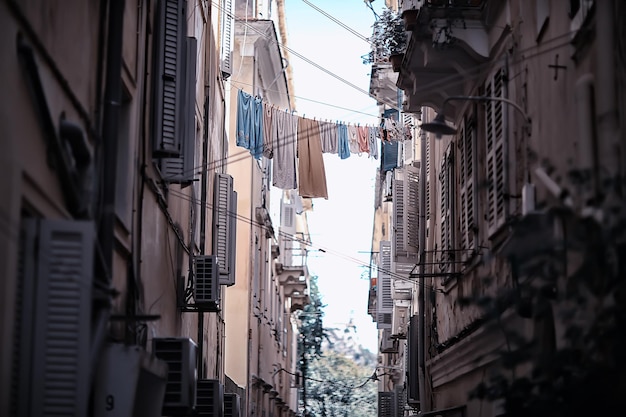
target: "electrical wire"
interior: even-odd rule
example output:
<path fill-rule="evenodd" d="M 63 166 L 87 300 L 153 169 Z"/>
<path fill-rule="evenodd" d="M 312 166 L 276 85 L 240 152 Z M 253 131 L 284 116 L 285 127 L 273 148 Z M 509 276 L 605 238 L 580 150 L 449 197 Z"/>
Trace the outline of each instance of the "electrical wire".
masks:
<path fill-rule="evenodd" d="M 369 39 L 336 18 L 322 9 L 307 0 L 301 0 L 315 10 L 322 14 L 328 18 L 332 21 L 348 31 L 356 36 L 360 39 L 370 44 L 370 40 Z"/>

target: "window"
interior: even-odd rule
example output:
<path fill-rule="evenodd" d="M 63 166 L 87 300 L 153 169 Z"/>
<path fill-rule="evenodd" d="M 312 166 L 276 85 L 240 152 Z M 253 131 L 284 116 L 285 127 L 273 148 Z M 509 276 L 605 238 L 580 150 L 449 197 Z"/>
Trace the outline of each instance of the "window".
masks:
<path fill-rule="evenodd" d="M 486 172 L 487 192 L 487 214 L 488 234 L 491 235 L 497 231 L 505 221 L 504 176 L 503 131 L 503 109 L 504 103 L 499 101 L 487 101 L 485 105 Z M 485 96 L 502 97 L 502 78 L 503 72 L 500 68 L 485 82 Z"/>
<path fill-rule="evenodd" d="M 196 72 L 197 50 L 197 42 L 195 38 L 186 37 L 185 40 L 184 63 L 185 61 L 184 88 L 182 101 L 176 104 L 178 108 L 177 120 L 182 124 L 179 130 L 180 137 L 180 154 L 161 158 L 159 165 L 164 181 L 171 183 L 177 183 L 183 186 L 188 186 L 193 182 L 196 172 L 195 150 L 197 146 L 196 139 L 197 132 L 195 119 L 196 111 Z"/>
<path fill-rule="evenodd" d="M 153 146 L 154 155 L 176 157 L 181 155 L 182 149 L 181 136 L 182 138 L 183 125 L 181 117 L 181 109 L 184 98 L 183 94 L 185 87 L 183 76 L 186 27 L 185 8 L 186 1 L 162 0 L 158 2 L 156 14 L 153 81 L 154 85 L 153 98 Z"/>
<path fill-rule="evenodd" d="M 454 243 L 453 239 L 454 217 L 453 213 L 454 203 L 454 189 L 453 191 L 454 178 L 453 149 L 450 143 L 445 151 L 439 176 L 440 184 L 440 233 L 441 241 L 440 262 L 439 267 L 441 272 L 451 272 L 450 266 L 454 259 Z"/>
<path fill-rule="evenodd" d="M 93 276 L 93 261 L 96 235 L 94 223 L 86 221 L 30 219 L 23 218 L 19 244 L 17 304 L 13 384 L 17 394 L 11 407 L 15 411 L 14 415 L 87 415 L 89 399 L 90 359 L 89 353 L 91 348 L 90 331 L 91 292 Z"/>
<path fill-rule="evenodd" d="M 476 229 L 477 225 L 476 216 L 476 178 L 475 127 L 474 120 L 466 116 L 460 128 L 458 138 L 458 148 L 460 152 L 459 171 L 459 195 L 460 203 L 459 223 L 461 258 L 464 260 L 468 258 L 476 246 Z"/>
<path fill-rule="evenodd" d="M 224 78 L 228 78 L 232 73 L 232 57 L 234 38 L 234 0 L 221 0 L 221 17 L 222 33 L 220 48 L 221 70 Z"/>

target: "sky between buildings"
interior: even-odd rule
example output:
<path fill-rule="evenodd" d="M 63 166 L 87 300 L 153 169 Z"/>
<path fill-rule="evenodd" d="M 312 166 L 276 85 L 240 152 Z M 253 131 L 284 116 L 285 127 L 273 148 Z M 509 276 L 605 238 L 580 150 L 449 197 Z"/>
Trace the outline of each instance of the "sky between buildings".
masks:
<path fill-rule="evenodd" d="M 293 69 L 297 113 L 303 117 L 365 125 L 378 124 L 376 101 L 368 96 L 370 65 L 364 65 L 361 57 L 369 52 L 369 45 L 363 38 L 370 37 L 375 15 L 362 0 L 286 0 L 286 15 L 290 55 L 289 64 Z M 324 326 L 342 328 L 350 321 L 357 326 L 357 335 L 362 345 L 373 352 L 377 351 L 377 332 L 375 324 L 367 313 L 369 282 L 369 266 L 374 206 L 374 178 L 379 161 L 366 155 L 352 155 L 343 161 L 335 154 L 324 154 L 329 199 L 313 199 L 314 209 L 308 216 L 313 249 L 323 248 L 325 252 L 315 251 L 309 252 L 309 268 L 311 275 L 318 275 L 318 283 L 325 307 Z M 381 0 L 372 3 L 378 14 L 385 3 Z M 333 18 L 349 28 L 342 27 Z"/>

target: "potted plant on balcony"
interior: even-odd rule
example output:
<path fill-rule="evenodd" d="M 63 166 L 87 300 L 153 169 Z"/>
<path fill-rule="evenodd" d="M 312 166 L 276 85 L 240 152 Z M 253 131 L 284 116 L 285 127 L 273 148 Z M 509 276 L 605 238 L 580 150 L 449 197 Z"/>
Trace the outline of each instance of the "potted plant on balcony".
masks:
<path fill-rule="evenodd" d="M 394 71 L 399 71 L 401 61 L 407 46 L 408 37 L 404 27 L 404 21 L 398 13 L 386 7 L 374 24 L 372 36 L 370 39 L 371 44 L 370 63 L 390 62 Z"/>

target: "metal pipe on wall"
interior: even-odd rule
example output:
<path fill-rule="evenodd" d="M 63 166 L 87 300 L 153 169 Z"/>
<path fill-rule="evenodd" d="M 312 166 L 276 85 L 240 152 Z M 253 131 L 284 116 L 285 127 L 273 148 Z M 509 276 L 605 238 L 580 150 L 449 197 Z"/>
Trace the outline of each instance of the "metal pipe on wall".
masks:
<path fill-rule="evenodd" d="M 420 405 L 423 412 L 426 398 L 425 381 L 425 332 L 424 325 L 425 285 L 424 280 L 425 278 L 426 232 L 426 144 L 427 136 L 425 130 L 420 130 L 420 170 L 419 193 L 419 248 L 420 252 L 419 263 L 418 302 L 418 373 L 419 393 Z M 422 118 L 425 113 L 425 107 L 421 108 Z"/>

